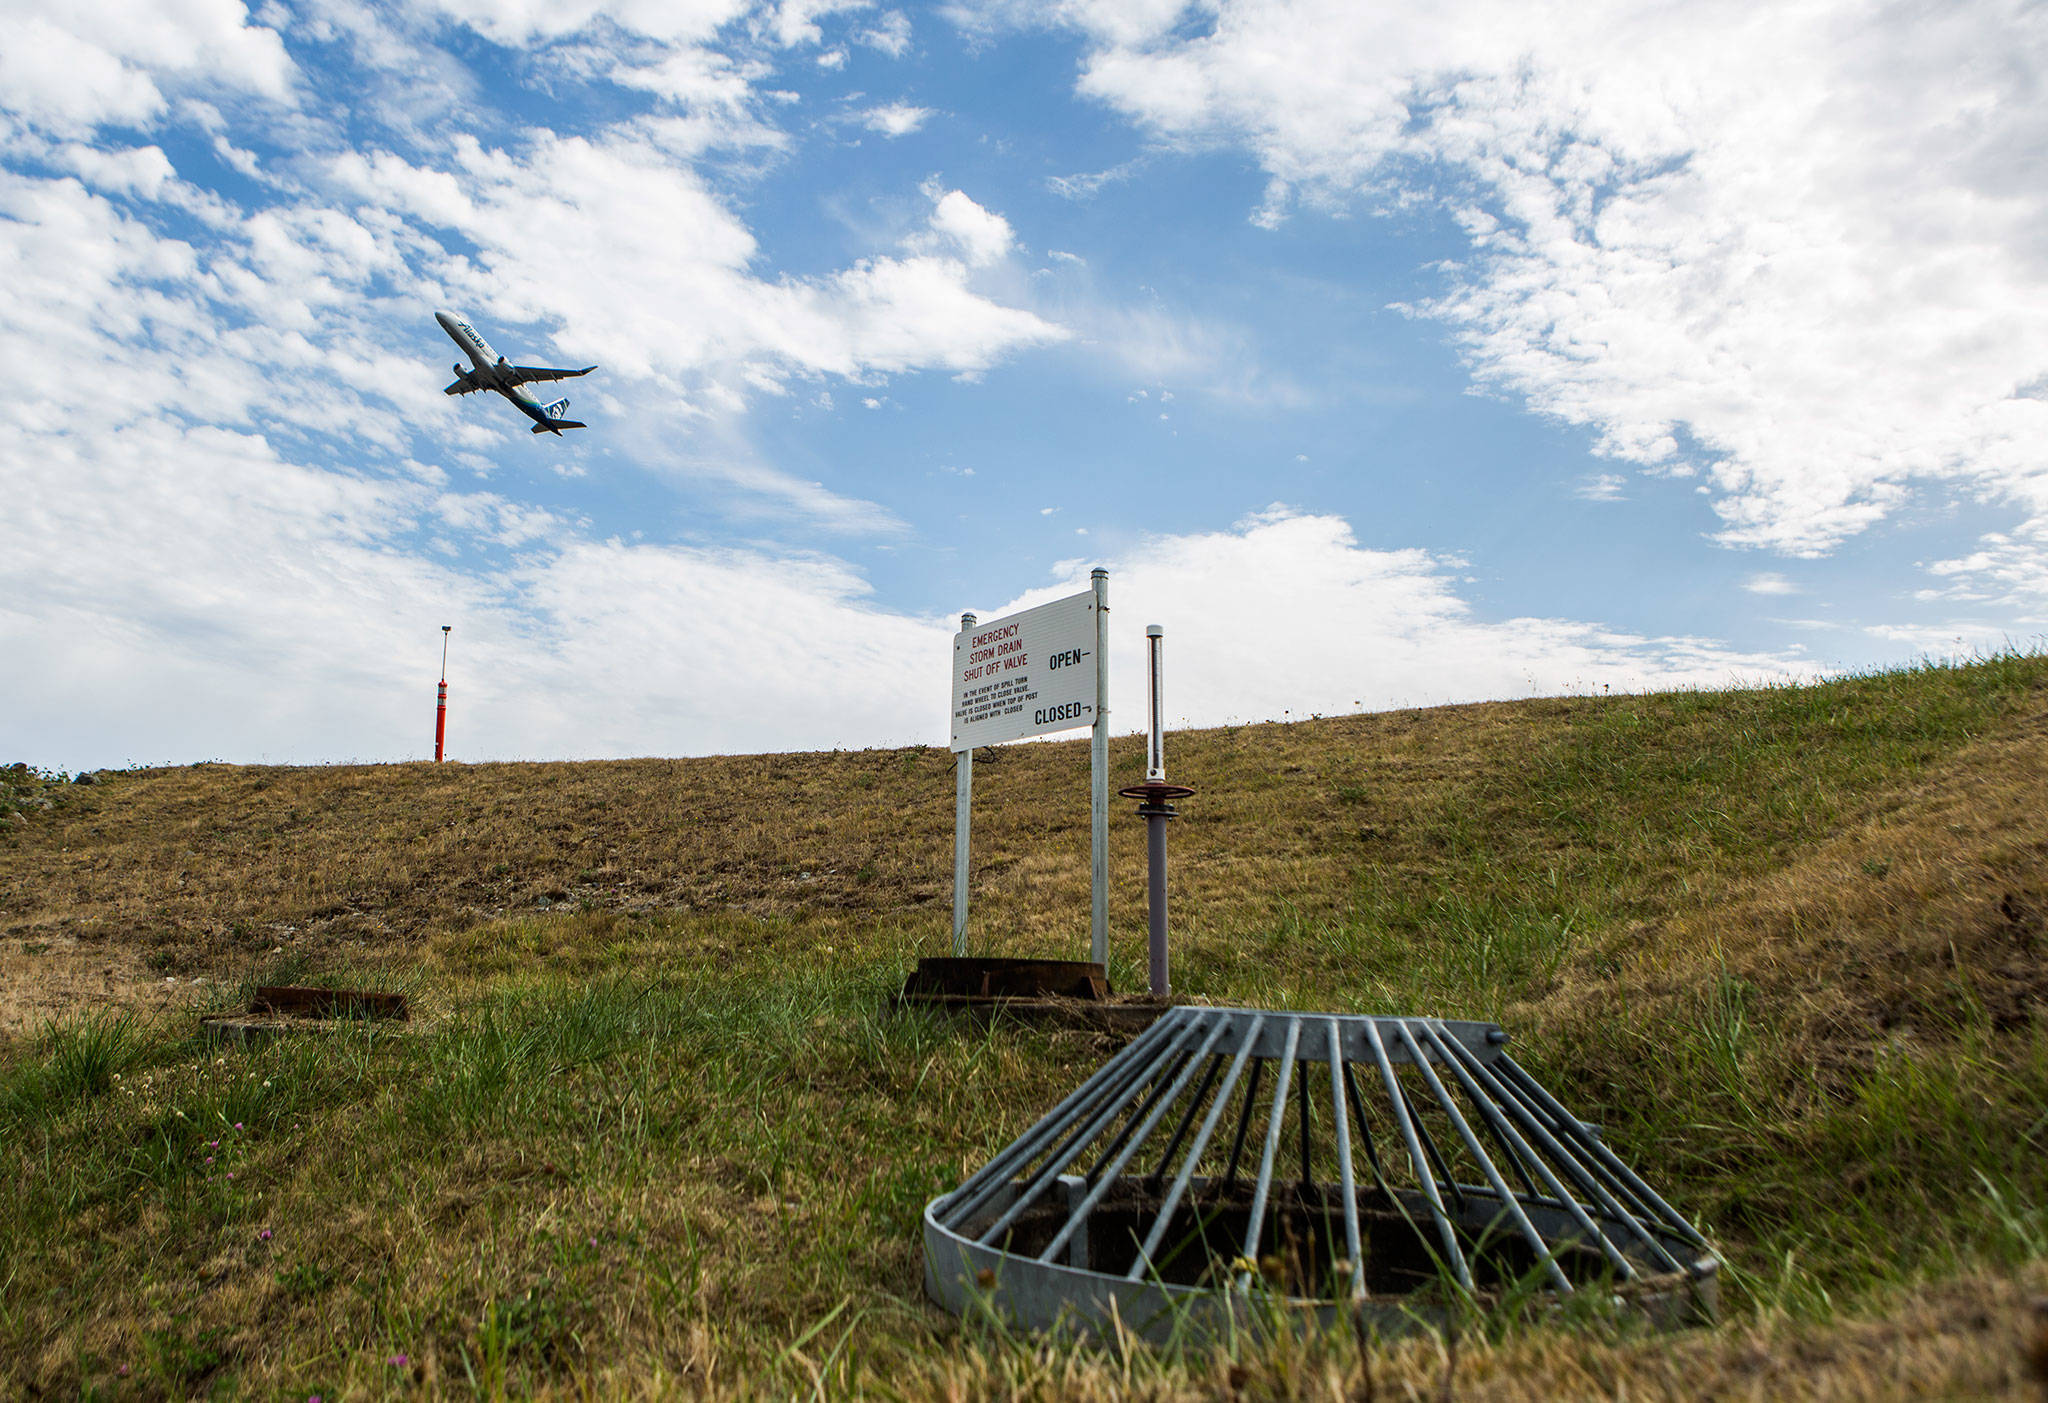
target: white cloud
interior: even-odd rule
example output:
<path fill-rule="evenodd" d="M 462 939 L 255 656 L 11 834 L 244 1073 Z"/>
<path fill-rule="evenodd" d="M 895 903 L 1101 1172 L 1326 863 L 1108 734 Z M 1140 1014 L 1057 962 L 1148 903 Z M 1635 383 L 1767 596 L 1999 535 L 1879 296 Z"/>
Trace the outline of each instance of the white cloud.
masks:
<path fill-rule="evenodd" d="M 760 390 L 778 391 L 792 375 L 860 376 L 927 368 L 979 373 L 1016 349 L 1061 340 L 1066 333 L 1031 312 L 997 303 L 968 288 L 969 265 L 986 260 L 1008 236 L 1008 224 L 957 193 L 938 199 L 931 228 L 967 261 L 930 254 L 866 259 L 825 277 L 768 280 L 752 275 L 757 243 L 746 227 L 695 171 L 631 132 L 616 131 L 598 140 L 536 132 L 518 152 L 488 149 L 464 135 L 446 166 L 423 166 L 388 152 L 338 157 L 334 175 L 379 210 L 458 234 L 475 252 L 430 257 L 424 270 L 454 297 L 489 301 L 508 319 L 557 322 L 559 340 L 618 374 L 691 376 L 702 384 L 702 408 L 739 407 Z"/>
<path fill-rule="evenodd" d="M 1781 574 L 1768 572 L 1759 572 L 1748 577 L 1742 584 L 1742 588 L 1752 594 L 1768 596 L 1781 596 L 1801 593 L 1801 589 Z"/>
<path fill-rule="evenodd" d="M 937 679 L 948 635 L 939 625 L 874 609 L 863 581 L 841 562 L 805 554 L 650 546 L 591 540 L 560 520 L 489 494 L 435 496 L 347 480 L 282 461 L 261 440 L 205 430 L 176 435 L 152 425 L 99 442 L 91 462 L 50 450 L 8 455 L 9 480 L 23 490 L 0 530 L 0 648 L 39 685 L 0 697 L 0 732 L 34 744 L 38 761 L 70 767 L 197 758 L 325 760 L 414 758 L 425 754 L 439 623 L 455 623 L 451 747 L 457 757 L 695 753 L 908 741 L 943 724 L 943 696 L 906 662 L 928 652 Z M 519 560 L 472 575 L 395 547 L 424 516 L 475 541 L 527 547 Z"/>
<path fill-rule="evenodd" d="M 1996 607 L 2027 627 L 2048 626 L 2048 517 L 2036 517 L 2010 532 L 1987 532 L 1969 555 L 1933 562 L 1927 569 L 1943 585 L 1924 593 L 1925 598 Z"/>
<path fill-rule="evenodd" d="M 848 746 L 930 739 L 944 723 L 943 667 L 952 631 L 938 621 L 894 615 L 873 606 L 861 578 L 837 560 L 742 551 L 630 546 L 615 542 L 581 542 L 523 573 L 517 590 L 541 626 L 502 656 L 520 685 L 492 687 L 479 697 L 472 754 L 674 754 Z"/>
<path fill-rule="evenodd" d="M 910 21 L 902 12 L 892 10 L 882 14 L 874 25 L 858 34 L 859 42 L 895 58 L 900 58 L 909 50 L 912 30 Z"/>
<path fill-rule="evenodd" d="M 1143 696 L 1142 627 L 1155 622 L 1166 627 L 1170 685 L 1169 714 L 1197 725 L 1382 708 L 1600 689 L 1640 690 L 1792 677 L 1806 670 L 1792 658 L 1729 649 L 1708 638 L 1640 636 L 1589 622 L 1536 618 L 1482 621 L 1457 592 L 1457 562 L 1419 550 L 1379 551 L 1360 547 L 1344 519 L 1273 507 L 1221 531 L 1149 538 L 1108 560 L 1070 561 L 1055 568 L 1062 582 L 979 613 L 986 619 L 1084 588 L 1091 564 L 1109 567 L 1115 627 L 1111 700 L 1119 732 L 1142 724 L 1142 714 L 1113 698 Z M 1313 601 L 1305 608 L 1274 601 Z"/>
<path fill-rule="evenodd" d="M 780 47 L 791 48 L 820 43 L 823 35 L 817 20 L 834 14 L 867 9 L 872 0 L 780 0 L 768 12 L 760 26 Z M 665 0 L 643 0 L 647 8 L 657 11 L 669 7 Z"/>
<path fill-rule="evenodd" d="M 0 46 L 0 110 L 14 113 L 30 125 L 56 134 L 83 136 L 103 125 L 146 126 L 167 110 L 164 88 L 238 91 L 286 103 L 290 98 L 296 71 L 276 32 L 251 23 L 240 0 L 69 0 L 66 4 L 38 7 L 6 19 L 7 44 Z"/>
<path fill-rule="evenodd" d="M 605 540 L 491 494 L 453 494 L 342 480 L 292 464 L 253 437 L 142 426 L 103 443 L 91 462 L 40 448 L 6 463 L 28 510 L 0 517 L 1 647 L 39 686 L 0 693 L 0 733 L 34 739 L 36 762 L 67 767 L 190 759 L 386 760 L 426 754 L 440 623 L 453 623 L 451 755 L 468 759 L 760 751 L 941 741 L 945 733 L 944 669 L 951 622 L 881 608 L 858 572 L 830 556 L 753 548 L 699 548 Z M 1456 563 L 1422 552 L 1361 549 L 1344 520 L 1273 508 L 1220 531 L 1146 539 L 1108 559 L 1119 626 L 1112 648 L 1113 698 L 1140 695 L 1143 624 L 1164 624 L 1171 658 L 1170 714 L 1197 724 L 1560 691 L 1724 683 L 1792 675 L 1795 663 L 1687 638 L 1645 638 L 1566 619 L 1479 620 L 1457 593 Z M 472 575 L 392 547 L 425 519 L 473 539 L 517 542 L 520 557 Z M 1058 566 L 1059 582 L 980 613 L 988 618 L 1081 588 L 1090 560 Z M 1119 731 L 1141 724 L 1141 708 L 1118 702 Z M 68 544 L 89 534 L 99 548 L 83 555 Z M 78 493 L 81 475 L 104 490 Z"/>
<path fill-rule="evenodd" d="M 880 133 L 889 138 L 898 138 L 918 131 L 934 114 L 932 109 L 905 103 L 897 102 L 868 109 L 861 114 L 862 123 L 868 130 Z"/>
<path fill-rule="evenodd" d="M 1627 479 L 1619 474 L 1592 474 L 1580 481 L 1573 495 L 1588 501 L 1611 501 L 1624 500 L 1626 493 Z"/>
<path fill-rule="evenodd" d="M 2038 633 L 2028 636 L 2016 636 L 2010 630 L 1975 619 L 1960 619 L 1927 625 L 1877 625 L 1868 627 L 1865 632 L 1890 644 L 1906 646 L 1922 657 L 1952 661 L 1964 661 L 1998 653 L 2013 647 L 2039 649 L 2048 644 L 2048 639 Z"/>
<path fill-rule="evenodd" d="M 678 44 L 704 43 L 725 25 L 756 10 L 753 0 L 689 0 L 686 4 L 664 0 L 495 0 L 489 4 L 475 4 L 465 0 L 427 0 L 427 5 L 454 22 L 466 25 L 499 44 L 515 48 L 556 40 L 607 24 L 626 34 Z M 819 40 L 813 16 L 840 6 L 789 0 L 758 18 L 763 30 L 784 47 Z"/>
<path fill-rule="evenodd" d="M 101 194 L 131 196 L 144 200 L 157 200 L 163 195 L 166 184 L 175 179 L 175 171 L 161 149 L 155 146 L 122 148 L 99 148 L 70 142 L 51 154 L 53 165 L 77 174 L 87 187 Z"/>
<path fill-rule="evenodd" d="M 1014 233 L 1005 218 L 984 208 L 960 190 L 953 190 L 940 193 L 938 187 L 928 186 L 927 193 L 935 203 L 928 227 L 940 244 L 950 246 L 972 267 L 983 267 L 998 261 L 1010 251 L 1014 243 Z M 914 246 L 934 247 L 934 240 L 923 236 Z"/>
<path fill-rule="evenodd" d="M 1898 509 L 1913 479 L 1951 480 L 1974 492 L 2013 496 L 2042 468 L 2048 403 L 2016 392 L 2048 370 L 2048 183 L 2040 179 L 2048 118 L 2033 81 L 2048 65 L 2048 15 L 2012 0 L 1874 11 L 1846 2 L 1762 9 L 1730 0 L 1688 6 L 1477 0 L 1423 11 L 1329 0 L 1220 4 L 1200 32 L 1174 29 L 1185 9 L 1171 0 L 1076 0 L 1059 11 L 1093 42 L 1079 86 L 1170 144 L 1239 144 L 1255 152 L 1271 182 L 1262 216 L 1276 221 L 1297 203 L 1398 205 L 1445 190 L 1473 245 L 1445 296 L 1415 309 L 1450 326 L 1476 374 L 1566 422 L 1592 427 L 1602 452 L 1654 471 L 1703 468 L 1728 542 L 1813 555 Z M 1423 188 L 1447 169 L 1462 179 Z"/>
<path fill-rule="evenodd" d="M 1049 190 L 1062 198 L 1078 202 L 1090 200 L 1106 185 L 1122 183 L 1131 179 L 1141 167 L 1142 161 L 1132 160 L 1098 172 L 1046 177 L 1045 185 Z"/>

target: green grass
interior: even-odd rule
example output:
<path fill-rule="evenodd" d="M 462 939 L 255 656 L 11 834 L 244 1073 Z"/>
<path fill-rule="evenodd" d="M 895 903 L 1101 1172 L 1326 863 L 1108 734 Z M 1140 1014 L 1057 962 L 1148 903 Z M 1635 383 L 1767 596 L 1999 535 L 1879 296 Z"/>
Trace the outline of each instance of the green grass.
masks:
<path fill-rule="evenodd" d="M 921 1301 L 921 1208 L 1018 1133 L 1107 1055 L 1092 1035 L 964 1027 L 886 1006 L 911 961 L 947 941 L 943 910 L 612 909 L 580 901 L 429 930 L 400 960 L 259 956 L 232 979 L 403 987 L 420 1015 L 403 1029 L 370 1022 L 230 1053 L 202 1043 L 190 1018 L 83 1017 L 0 1050 L 0 1387 L 159 1396 L 523 1396 L 536 1391 L 1025 1396 L 1327 1395 L 1361 1385 L 1356 1345 L 1325 1339 L 1183 1353 L 1059 1348 L 944 1316 Z M 1244 760 L 1247 775 L 1311 763 L 1328 801 L 1306 841 L 1278 820 L 1232 830 L 1240 848 L 1301 842 L 1270 869 L 1339 875 L 1240 893 L 1193 823 L 1180 833 L 1193 912 L 1175 953 L 1178 989 L 1213 1001 L 1498 1018 L 1515 1034 L 1515 1054 L 1726 1249 L 1733 1320 L 1836 1321 L 1926 1281 L 2038 1269 L 2048 1242 L 2048 1022 L 2008 999 L 2033 900 L 2048 892 L 2048 857 L 2023 726 L 2044 713 L 2042 660 L 2012 657 L 1792 688 L 1529 704 L 1513 738 L 1402 751 L 1327 722 L 1274 735 L 1292 751 Z M 1192 738 L 1210 804 L 1254 803 L 1216 778 L 1250 732 Z M 1474 1325 L 1468 1349 L 1548 1350 L 1534 1306 L 1512 1330 Z M 1635 1350 L 1624 1323 L 1590 1317 L 1564 1327 L 1601 1349 Z M 1417 1388 L 1446 1364 L 1415 1344 L 1384 1355 Z M 857 758 L 885 781 L 939 764 Z M 1404 752 L 1437 764 L 1425 784 L 1397 779 Z"/>
<path fill-rule="evenodd" d="M 492 989 L 422 1033 L 392 1034 L 371 1023 L 334 1035 L 211 1057 L 175 1029 L 52 1035 L 46 1056 L 15 1071 L 66 1092 L 11 1100 L 8 1130 L 29 1171 L 0 1192 L 0 1252 L 11 1272 L 0 1347 L 20 1351 L 53 1317 L 37 1300 L 143 1282 L 143 1306 L 121 1312 L 141 1331 L 82 1346 L 71 1367 L 86 1377 L 121 1358 L 174 1394 L 212 1378 L 263 1377 L 288 1388 L 374 1387 L 394 1355 L 434 1360 L 443 1382 L 490 1397 L 585 1373 L 625 1349 L 646 1368 L 689 1369 L 691 1326 L 708 1333 L 729 1376 L 806 1383 L 787 1342 L 832 1319 L 860 1322 L 840 1362 L 881 1374 L 947 1347 L 952 1328 L 919 1302 L 918 1224 L 922 1206 L 1017 1132 L 1099 1059 L 1088 1038 L 1002 1029 L 971 1031 L 881 1009 L 896 961 L 798 973 L 755 967 L 735 976 L 539 981 Z M 1606 1112 L 1614 1141 L 1732 1248 L 1736 1310 L 1821 1308 L 1960 1263 L 2038 1256 L 2048 1195 L 2040 1107 L 2048 1103 L 2048 1043 L 2001 1050 L 1970 1036 L 1939 1056 L 1889 1058 L 1848 1099 L 1809 1109 L 1729 980 L 1687 1020 L 1640 1030 L 1662 1048 L 1589 1096 L 1587 1081 L 1613 1072 L 1610 1048 L 1543 1047 L 1538 1074 Z M 248 1320 L 282 1328 L 267 1340 Z"/>

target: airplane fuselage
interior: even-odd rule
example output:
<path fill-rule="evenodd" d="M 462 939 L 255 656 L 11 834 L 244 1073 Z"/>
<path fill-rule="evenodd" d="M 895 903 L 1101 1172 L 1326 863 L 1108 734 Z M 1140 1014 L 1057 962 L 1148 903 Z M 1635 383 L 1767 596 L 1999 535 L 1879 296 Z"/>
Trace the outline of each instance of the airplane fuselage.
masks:
<path fill-rule="evenodd" d="M 458 385 L 467 380 L 472 388 L 496 391 L 534 422 L 536 430 L 559 434 L 563 427 L 583 427 L 579 424 L 562 422 L 550 417 L 548 407 L 524 390 L 521 372 L 527 368 L 513 366 L 501 355 L 462 317 L 445 310 L 435 312 L 435 320 L 472 362 L 473 368 L 465 373 L 458 364 Z M 568 378 L 588 372 L 584 370 L 572 372 L 537 372 L 545 378 Z M 449 393 L 456 393 L 456 387 L 451 385 Z"/>
<path fill-rule="evenodd" d="M 506 383 L 506 376 L 501 368 L 510 369 L 505 358 L 497 353 L 481 335 L 462 318 L 446 311 L 436 311 L 435 319 L 473 363 L 474 369 L 468 374 L 485 388 L 495 391 L 510 401 L 538 425 L 548 426 L 543 405 L 520 386 Z"/>

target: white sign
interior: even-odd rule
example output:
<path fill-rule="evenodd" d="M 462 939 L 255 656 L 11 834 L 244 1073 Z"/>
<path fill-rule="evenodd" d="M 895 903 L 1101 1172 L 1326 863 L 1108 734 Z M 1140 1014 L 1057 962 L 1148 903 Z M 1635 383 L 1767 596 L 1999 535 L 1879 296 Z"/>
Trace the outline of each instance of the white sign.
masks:
<path fill-rule="evenodd" d="M 952 680 L 952 725 L 950 749 L 954 752 L 1094 724 L 1097 672 L 1096 595 L 1092 590 L 959 631 L 955 638 Z"/>

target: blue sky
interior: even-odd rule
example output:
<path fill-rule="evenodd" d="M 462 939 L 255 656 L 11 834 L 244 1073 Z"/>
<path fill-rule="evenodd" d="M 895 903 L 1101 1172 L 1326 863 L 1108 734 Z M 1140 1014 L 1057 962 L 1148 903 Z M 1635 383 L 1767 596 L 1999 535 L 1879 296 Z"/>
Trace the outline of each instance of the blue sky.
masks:
<path fill-rule="evenodd" d="M 1193 724 L 1444 701 L 1797 677 L 2040 640 L 2048 612 L 2048 111 L 2038 99 L 2048 20 L 2024 7 L 1453 2 L 1423 14 L 1344 3 L 847 4 L 824 0 L 507 4 L 88 0 L 13 14 L 0 80 L 0 336 L 17 425 L 0 450 L 1 757 L 61 768 L 190 760 L 407 759 L 428 753 L 440 623 L 453 623 L 451 753 L 470 760 L 938 743 L 952 620 L 1056 598 L 1112 570 L 1114 697 L 1137 698 L 1143 625 L 1167 626 L 1176 717 Z M 603 367 L 566 390 L 589 431 L 540 442 L 507 404 L 442 396 L 456 352 L 430 314 L 456 308 L 515 360 Z"/>

